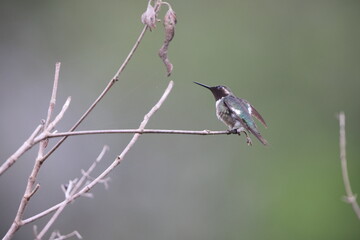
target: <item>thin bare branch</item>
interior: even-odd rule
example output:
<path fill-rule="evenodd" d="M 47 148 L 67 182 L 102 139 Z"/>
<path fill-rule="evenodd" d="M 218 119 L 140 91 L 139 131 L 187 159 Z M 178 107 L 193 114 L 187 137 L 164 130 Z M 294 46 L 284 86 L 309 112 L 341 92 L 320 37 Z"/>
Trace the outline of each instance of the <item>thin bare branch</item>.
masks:
<path fill-rule="evenodd" d="M 46 138 L 57 138 L 67 136 L 78 136 L 85 135 L 108 134 L 132 134 L 136 133 L 145 134 L 163 134 L 186 135 L 225 135 L 234 134 L 238 135 L 238 133 L 229 132 L 228 130 L 224 131 L 199 130 L 185 130 L 163 129 L 146 129 L 142 130 L 136 129 L 111 129 L 109 130 L 86 130 L 82 131 L 64 132 L 48 133 L 45 135 L 42 134 L 35 138 L 33 142 L 37 143 L 41 141 Z"/>
<path fill-rule="evenodd" d="M 40 187 L 40 186 L 38 183 L 35 187 L 30 193 L 28 197 L 29 198 L 31 198 L 37 191 Z"/>
<path fill-rule="evenodd" d="M 169 94 L 172 89 L 173 85 L 173 81 L 170 81 L 168 86 L 163 95 L 157 103 L 144 117 L 144 119 L 141 123 L 138 130 L 142 132 L 153 114 L 160 108 L 162 104 L 165 100 Z M 141 133 L 136 133 L 133 137 L 129 143 L 120 155 L 119 155 L 115 161 L 119 163 L 118 164 L 122 161 L 124 157 L 127 153 L 133 146 L 138 139 L 140 137 Z M 105 174 L 104 178 L 106 176 Z"/>
<path fill-rule="evenodd" d="M 79 233 L 78 231 L 74 231 L 71 233 L 65 235 L 61 235 L 59 231 L 54 231 L 56 232 L 53 232 L 49 240 L 63 240 L 76 236 L 78 239 L 82 239 L 82 237 Z"/>
<path fill-rule="evenodd" d="M 345 124 L 345 116 L 344 112 L 340 112 L 338 116 L 339 122 L 340 133 L 339 136 L 340 156 L 342 172 L 343 180 L 346 193 L 346 197 L 345 198 L 346 202 L 347 202 L 352 205 L 352 207 L 359 220 L 360 218 L 360 208 L 356 200 L 356 196 L 352 191 L 347 168 L 346 151 L 346 145 Z"/>
<path fill-rule="evenodd" d="M 75 194 L 82 185 L 84 182 L 95 168 L 97 164 L 97 163 L 101 161 L 104 155 L 109 149 L 110 148 L 106 145 L 105 145 L 102 150 L 98 157 L 97 157 L 96 161 L 92 163 L 92 164 L 88 169 L 86 172 L 82 173 L 82 176 L 76 184 L 74 188 L 73 189 L 70 194 L 72 195 Z"/>
<path fill-rule="evenodd" d="M 59 113 L 51 123 L 50 122 L 47 128 L 46 127 L 47 132 L 51 131 L 58 123 L 63 117 L 70 104 L 71 100 L 71 97 L 68 97 L 63 106 L 60 112 Z"/>
<path fill-rule="evenodd" d="M 136 133 L 145 134 L 161 134 L 194 135 L 219 135 L 230 134 L 230 132 L 228 131 L 221 131 L 199 130 L 200 131 L 192 130 L 184 130 L 162 129 L 145 129 L 140 131 L 139 129 L 114 129 L 112 130 L 87 130 L 83 131 L 65 132 L 48 133 L 48 135 L 44 136 L 38 136 L 35 140 L 36 142 L 40 141 L 44 138 L 54 138 L 66 136 L 77 136 L 84 135 L 107 134 L 132 134 Z"/>
<path fill-rule="evenodd" d="M 101 161 L 106 151 L 108 151 L 109 148 L 106 144 L 97 158 L 93 163 L 88 169 L 87 171 L 81 170 L 82 176 L 77 182 L 75 186 L 72 190 L 70 194 L 73 195 L 78 191 L 85 181 L 86 180 L 91 180 L 95 179 L 90 176 L 90 175 L 97 165 L 97 163 Z M 100 182 L 104 184 L 106 190 L 108 188 L 108 184 L 107 183 L 110 179 L 111 178 L 107 178 L 100 181 Z"/>
<path fill-rule="evenodd" d="M 6 234 L 3 239 L 3 240 L 7 240 L 12 238 L 17 230 L 23 225 L 22 219 L 25 211 L 25 209 L 34 193 L 39 187 L 33 189 L 35 182 L 41 166 L 41 162 L 40 160 L 42 156 L 41 155 L 41 150 L 39 150 L 39 153 L 34 166 L 28 180 L 24 195 L 23 196 L 20 203 L 17 213 L 13 222 L 11 226 Z M 43 148 L 41 143 L 39 148 Z"/>
<path fill-rule="evenodd" d="M 22 225 L 25 225 L 35 221 L 55 211 L 63 205 L 66 200 L 63 200 L 63 201 L 45 210 L 44 211 L 37 214 L 22 221 Z"/>
<path fill-rule="evenodd" d="M 79 181 L 70 181 L 68 188 L 65 191 L 65 200 L 71 198 L 80 188 L 83 184 L 84 182 L 90 174 L 95 168 L 97 163 L 102 159 L 105 153 L 109 148 L 109 147 L 105 145 L 99 155 L 93 163 L 86 172 L 82 173 L 82 176 Z M 58 217 L 69 202 L 68 201 L 64 201 L 62 204 L 56 211 L 44 227 L 40 232 L 40 233 L 36 234 L 36 239 L 42 239 L 46 233 L 50 228 Z"/>
<path fill-rule="evenodd" d="M 48 109 L 48 113 L 45 121 L 44 122 L 43 132 L 46 132 L 53 112 L 55 107 L 56 102 L 56 98 L 58 85 L 60 70 L 61 63 L 59 62 L 57 62 L 55 66 L 55 70 L 53 87 Z M 47 147 L 49 139 L 44 139 L 40 144 L 38 155 L 42 157 L 44 154 L 46 146 Z"/>
<path fill-rule="evenodd" d="M 55 221 L 66 206 L 66 204 L 63 204 L 63 205 L 59 207 L 47 223 L 41 231 L 37 234 L 35 239 L 38 240 L 42 239 L 43 237 Z"/>
<path fill-rule="evenodd" d="M 61 63 L 59 62 L 57 62 L 55 66 L 54 82 L 53 86 L 52 95 L 51 97 L 49 106 L 48 111 L 47 117 L 44 126 L 44 128 L 45 130 L 50 122 L 51 116 L 55 106 L 56 102 L 57 89 L 58 87 L 59 78 Z"/>
<path fill-rule="evenodd" d="M 24 214 L 25 210 L 25 209 L 31 198 L 38 189 L 40 187 L 33 188 L 38 173 L 40 168 L 40 165 L 38 159 L 35 161 L 35 165 L 30 176 L 29 176 L 25 192 L 21 200 L 17 213 L 13 222 L 11 226 L 6 234 L 3 239 L 3 240 L 7 240 L 12 238 L 17 230 L 23 225 L 22 218 Z"/>
<path fill-rule="evenodd" d="M 104 170 L 101 174 L 75 194 L 73 194 L 71 198 L 66 199 L 58 204 L 40 213 L 22 221 L 23 225 L 30 223 L 51 213 L 73 201 L 77 198 L 88 192 L 98 183 L 103 179 L 117 166 L 121 163 L 125 156 L 128 152 L 134 145 L 138 139 L 141 135 L 141 133 L 136 133 L 122 152 L 112 163 L 108 168 Z M 146 125 L 150 119 L 153 114 L 160 108 L 162 104 L 165 100 L 170 92 L 173 86 L 173 81 L 170 82 L 162 97 L 160 99 L 148 113 L 144 116 L 144 120 L 141 123 L 138 129 L 139 132 L 143 131 Z"/>

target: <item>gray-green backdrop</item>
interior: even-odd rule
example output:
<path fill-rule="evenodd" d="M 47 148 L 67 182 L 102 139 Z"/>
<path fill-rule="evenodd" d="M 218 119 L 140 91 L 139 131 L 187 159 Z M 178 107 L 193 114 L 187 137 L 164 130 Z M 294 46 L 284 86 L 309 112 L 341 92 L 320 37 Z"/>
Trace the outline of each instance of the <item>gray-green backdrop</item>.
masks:
<path fill-rule="evenodd" d="M 268 129 L 258 127 L 271 146 L 265 148 L 254 138 L 254 146 L 248 147 L 243 136 L 208 136 L 144 135 L 121 164 L 110 176 L 112 180 L 108 191 L 101 186 L 94 187 L 94 199 L 81 198 L 65 210 L 53 227 L 65 233 L 77 230 L 87 239 L 234 239 L 319 240 L 360 239 L 360 223 L 349 205 L 342 201 L 344 191 L 339 161 L 337 112 L 344 110 L 347 115 L 347 143 L 349 172 L 354 192 L 360 192 L 360 150 L 359 145 L 360 123 L 360 2 L 353 0 L 327 0 L 297 1 L 271 0 L 177 1 L 171 3 L 178 16 L 175 37 L 169 49 L 169 55 L 174 65 L 173 76 L 166 78 L 165 69 L 157 55 L 164 34 L 161 22 L 153 32 L 147 32 L 137 52 L 116 85 L 78 129 L 99 129 L 136 128 L 145 114 L 159 98 L 171 78 L 175 83 L 173 91 L 161 109 L 150 121 L 148 128 L 203 130 L 226 130 L 225 126 L 216 119 L 212 94 L 191 82 L 196 81 L 211 85 L 227 85 L 239 96 L 247 99 L 260 111 L 268 124 Z M 0 2 L 0 156 L 2 162 L 17 149 L 46 115 L 52 86 L 55 61 L 62 61 L 56 112 L 68 96 L 72 96 L 72 104 L 57 130 L 66 131 L 81 115 L 102 90 L 127 55 L 143 26 L 140 17 L 148 1 L 86 1 L 82 0 L 44 1 L 5 1 Z M 64 198 L 59 186 L 76 177 L 93 162 L 105 143 L 111 148 L 93 176 L 105 169 L 129 141 L 131 135 L 96 135 L 70 138 L 43 166 L 38 179 L 41 187 L 30 203 L 25 216 L 30 216 L 59 202 Z M 37 152 L 35 147 L 0 178 L 0 234 L 4 235 L 15 215 Z M 32 239 L 32 224 L 21 229 L 14 239 Z M 40 227 L 46 222 L 46 218 L 35 223 Z"/>

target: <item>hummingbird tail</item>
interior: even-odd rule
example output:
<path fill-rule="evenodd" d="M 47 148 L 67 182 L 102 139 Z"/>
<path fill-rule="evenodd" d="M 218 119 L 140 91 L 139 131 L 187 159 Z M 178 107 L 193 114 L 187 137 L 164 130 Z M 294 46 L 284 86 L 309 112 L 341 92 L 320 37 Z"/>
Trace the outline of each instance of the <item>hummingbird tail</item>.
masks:
<path fill-rule="evenodd" d="M 264 145 L 267 146 L 265 145 L 269 145 L 268 144 L 267 140 L 262 137 L 260 133 L 255 131 L 252 129 L 250 129 L 251 133 Z"/>
<path fill-rule="evenodd" d="M 267 140 L 265 139 L 260 135 L 259 136 L 255 135 L 258 139 L 263 145 L 267 146 L 268 144 Z"/>

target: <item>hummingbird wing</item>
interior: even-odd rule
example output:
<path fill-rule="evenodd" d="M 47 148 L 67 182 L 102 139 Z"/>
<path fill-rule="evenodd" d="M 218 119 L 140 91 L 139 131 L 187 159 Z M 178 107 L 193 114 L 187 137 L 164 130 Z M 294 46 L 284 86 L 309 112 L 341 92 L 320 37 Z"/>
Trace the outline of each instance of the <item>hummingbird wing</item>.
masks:
<path fill-rule="evenodd" d="M 267 125 L 265 121 L 258 111 L 255 109 L 253 105 L 249 104 L 251 107 L 252 108 L 251 115 L 258 119 L 264 126 L 265 127 L 267 128 Z"/>
<path fill-rule="evenodd" d="M 261 116 L 246 100 L 238 98 L 234 96 L 228 96 L 224 98 L 224 104 L 229 108 L 230 112 L 234 114 L 243 126 L 247 130 L 253 134 L 259 141 L 265 145 L 268 145 L 267 141 L 263 138 L 258 130 L 256 125 L 252 117 L 252 115 L 259 119 L 261 123 L 262 123 L 266 126 L 265 122 Z"/>
<path fill-rule="evenodd" d="M 244 102 L 247 107 L 248 110 L 251 115 L 257 119 L 263 124 L 266 129 L 267 127 L 267 125 L 265 121 L 258 111 L 256 110 L 254 106 L 250 104 L 247 100 L 243 99 L 239 99 L 242 100 Z"/>

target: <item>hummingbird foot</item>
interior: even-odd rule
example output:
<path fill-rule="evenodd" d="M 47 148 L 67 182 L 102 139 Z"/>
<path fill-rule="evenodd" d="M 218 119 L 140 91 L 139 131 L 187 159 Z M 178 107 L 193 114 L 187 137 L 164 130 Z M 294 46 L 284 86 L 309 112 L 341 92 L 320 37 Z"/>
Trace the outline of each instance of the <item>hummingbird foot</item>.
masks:
<path fill-rule="evenodd" d="M 248 145 L 248 146 L 252 146 L 252 141 L 250 137 L 246 134 L 246 138 L 247 140 L 246 141 Z"/>
<path fill-rule="evenodd" d="M 240 136 L 240 134 L 237 129 L 231 129 L 233 130 L 228 130 L 227 133 L 227 135 L 234 134 L 239 134 Z"/>
<path fill-rule="evenodd" d="M 252 146 L 252 141 L 250 137 L 247 132 L 246 132 L 244 128 L 239 128 L 241 129 L 237 129 L 238 136 L 239 134 L 240 136 L 242 131 L 244 133 L 246 137 L 246 141 L 248 146 Z"/>
<path fill-rule="evenodd" d="M 246 141 L 248 146 L 252 146 L 252 141 L 245 129 L 242 127 L 238 129 L 232 129 L 227 131 L 227 135 L 234 134 L 239 134 L 237 135 L 241 136 L 241 132 L 243 132 L 246 136 Z"/>
<path fill-rule="evenodd" d="M 244 127 L 239 127 L 241 128 L 237 128 L 233 130 L 239 135 L 241 135 L 241 132 L 244 132 L 246 134 L 248 133 L 246 132 Z"/>

